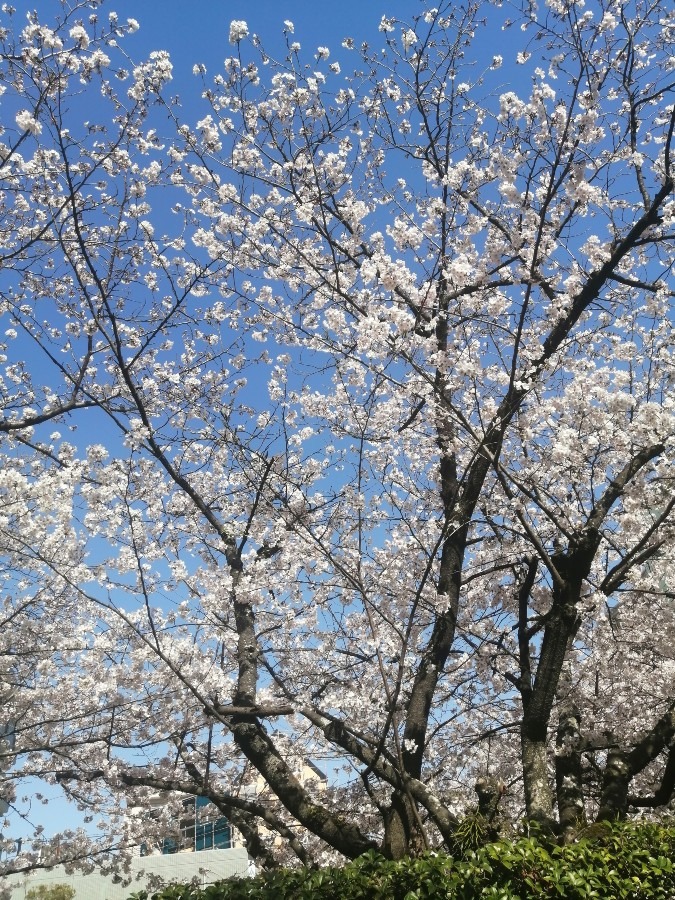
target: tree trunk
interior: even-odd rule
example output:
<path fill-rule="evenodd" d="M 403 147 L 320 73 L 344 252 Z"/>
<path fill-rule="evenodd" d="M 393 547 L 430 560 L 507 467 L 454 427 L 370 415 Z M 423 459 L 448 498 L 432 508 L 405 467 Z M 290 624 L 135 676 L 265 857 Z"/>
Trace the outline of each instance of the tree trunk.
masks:
<path fill-rule="evenodd" d="M 556 795 L 561 836 L 565 843 L 571 842 L 579 830 L 586 822 L 582 782 L 582 770 L 580 749 L 579 712 L 575 705 L 570 703 L 561 708 L 556 743 L 555 773 L 556 777 Z"/>
<path fill-rule="evenodd" d="M 529 638 L 525 634 L 521 639 L 521 654 L 526 653 L 525 669 L 521 658 L 521 671 L 529 677 L 520 684 L 523 702 L 523 719 L 521 729 L 521 747 L 527 818 L 549 831 L 555 827 L 552 817 L 553 795 L 548 776 L 547 755 L 547 732 L 567 653 L 579 625 L 576 607 L 580 592 L 581 580 L 585 573 L 573 557 L 561 554 L 555 558 L 555 575 L 560 583 L 553 589 L 552 606 L 544 631 L 534 684 L 530 683 Z M 520 629 L 524 625 L 521 618 Z"/>
<path fill-rule="evenodd" d="M 384 855 L 393 860 L 400 859 L 406 856 L 418 856 L 427 849 L 427 843 L 421 830 L 419 821 L 411 802 L 404 794 L 398 791 L 393 791 L 391 799 L 391 804 L 386 811 L 384 819 L 385 831 L 383 850 Z"/>
<path fill-rule="evenodd" d="M 553 795 L 549 781 L 547 759 L 547 748 L 545 736 L 541 739 L 533 740 L 523 734 L 521 738 L 521 748 L 525 794 L 526 813 L 528 820 L 537 823 L 547 831 L 551 829 L 552 821 Z"/>
<path fill-rule="evenodd" d="M 619 748 L 615 747 L 609 750 L 604 774 L 600 805 L 595 821 L 608 821 L 625 818 L 628 805 L 628 792 L 631 776 L 626 753 Z"/>

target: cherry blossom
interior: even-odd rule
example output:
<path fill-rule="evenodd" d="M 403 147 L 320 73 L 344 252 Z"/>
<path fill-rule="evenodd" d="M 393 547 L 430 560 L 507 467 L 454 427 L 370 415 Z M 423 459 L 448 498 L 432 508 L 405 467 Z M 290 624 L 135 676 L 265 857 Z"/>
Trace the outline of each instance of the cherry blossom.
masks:
<path fill-rule="evenodd" d="M 231 44 L 235 44 L 246 38 L 249 33 L 249 30 L 246 22 L 242 20 L 232 20 L 230 24 L 229 33 L 229 40 Z"/>
<path fill-rule="evenodd" d="M 89 859 L 94 850 L 129 849 L 167 826 L 125 814 L 162 790 L 176 811 L 186 795 L 207 796 L 241 832 L 251 853 L 268 867 L 293 857 L 305 864 L 379 849 L 393 857 L 446 846 L 490 778 L 502 785 L 492 834 L 529 820 L 562 840 L 573 840 L 584 823 L 665 809 L 675 792 L 674 562 L 675 558 L 674 179 L 671 65 L 675 19 L 656 4 L 550 0 L 539 9 L 523 3 L 509 56 L 493 56 L 493 37 L 505 25 L 499 6 L 444 3 L 406 21 L 383 16 L 379 48 L 362 45 L 355 75 L 320 47 L 305 58 L 284 22 L 286 58 L 274 60 L 240 20 L 230 23 L 232 54 L 212 77 L 197 63 L 198 96 L 174 102 L 171 59 L 164 50 L 131 61 L 123 42 L 138 23 L 82 19 L 84 3 L 48 27 L 35 12 L 22 29 L 3 11 L 2 78 L 8 112 L 1 152 L 0 451 L 0 703 L 16 739 L 3 767 L 3 793 L 18 806 L 26 778 L 43 777 L 102 824 L 100 841 L 73 833 L 58 843 L 71 861 Z M 330 770 L 327 791 L 298 777 L 303 759 Z M 96 98 L 96 122 L 79 121 L 81 95 Z M 23 862 L 37 861 L 39 834 Z"/>

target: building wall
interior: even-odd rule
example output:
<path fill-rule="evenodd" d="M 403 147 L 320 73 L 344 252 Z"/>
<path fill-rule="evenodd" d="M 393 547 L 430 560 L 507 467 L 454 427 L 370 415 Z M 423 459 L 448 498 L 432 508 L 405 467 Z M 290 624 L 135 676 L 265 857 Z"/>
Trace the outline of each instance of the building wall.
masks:
<path fill-rule="evenodd" d="M 245 876 L 249 868 L 248 856 L 244 847 L 225 850 L 203 850 L 197 853 L 178 853 L 166 855 L 153 855 L 131 859 L 131 871 L 132 883 L 126 887 L 115 884 L 111 878 L 96 872 L 86 875 L 76 873 L 68 875 L 62 865 L 49 870 L 41 870 L 25 875 L 17 874 L 7 877 L 3 886 L 11 889 L 11 900 L 23 900 L 30 889 L 39 885 L 51 885 L 67 884 L 75 888 L 75 900 L 127 900 L 130 894 L 146 887 L 147 879 L 142 873 L 149 873 L 158 876 L 165 882 L 186 882 L 196 877 L 202 885 L 236 875 Z"/>

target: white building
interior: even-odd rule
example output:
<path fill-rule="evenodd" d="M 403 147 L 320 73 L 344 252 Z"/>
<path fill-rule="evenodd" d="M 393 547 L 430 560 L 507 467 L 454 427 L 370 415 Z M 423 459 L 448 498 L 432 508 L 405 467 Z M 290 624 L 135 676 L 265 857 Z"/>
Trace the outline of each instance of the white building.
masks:
<path fill-rule="evenodd" d="M 246 876 L 249 871 L 249 860 L 245 848 L 207 849 L 200 852 L 179 852 L 136 857 L 131 860 L 131 884 L 124 885 L 107 876 L 95 872 L 87 875 L 79 873 L 67 874 L 63 866 L 57 866 L 51 869 L 7 876 L 1 886 L 10 888 L 10 900 L 24 900 L 29 890 L 40 885 L 54 886 L 64 884 L 70 885 L 75 891 L 74 900 L 127 900 L 130 894 L 148 886 L 149 876 L 159 877 L 163 883 L 178 882 L 187 882 L 194 878 L 203 886 L 231 876 Z"/>

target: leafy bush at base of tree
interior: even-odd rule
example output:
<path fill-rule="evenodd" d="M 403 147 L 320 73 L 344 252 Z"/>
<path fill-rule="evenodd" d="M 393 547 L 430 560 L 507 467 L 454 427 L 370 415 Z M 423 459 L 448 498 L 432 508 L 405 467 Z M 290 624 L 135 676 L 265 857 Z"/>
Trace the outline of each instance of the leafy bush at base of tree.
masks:
<path fill-rule="evenodd" d="M 229 879 L 202 889 L 185 886 L 174 886 L 152 895 L 143 892 L 133 895 L 136 900 L 309 900 L 424 900 L 430 898 L 508 900 L 528 900 L 532 898 L 550 898 L 610 900 L 667 900 L 675 897 L 675 825 L 625 824 L 605 829 L 568 846 L 549 845 L 533 837 L 488 844 L 460 860 L 441 854 L 431 854 L 415 859 L 389 861 L 374 853 L 368 853 L 342 868 L 282 870 L 266 873 L 254 879 Z"/>

